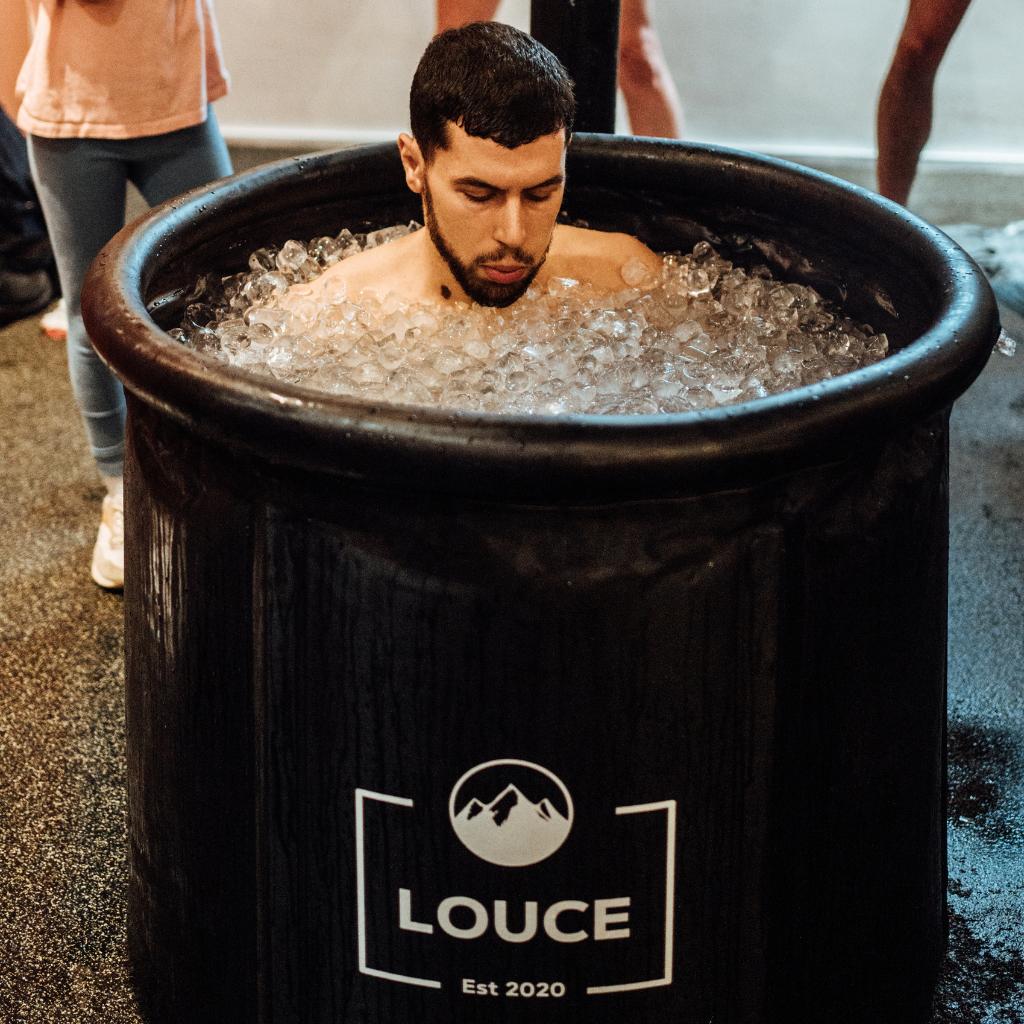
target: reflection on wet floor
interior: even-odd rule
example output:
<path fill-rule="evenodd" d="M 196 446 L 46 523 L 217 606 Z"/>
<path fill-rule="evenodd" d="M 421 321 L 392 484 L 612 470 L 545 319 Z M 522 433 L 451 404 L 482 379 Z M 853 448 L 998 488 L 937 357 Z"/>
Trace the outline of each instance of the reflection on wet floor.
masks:
<path fill-rule="evenodd" d="M 1019 949 L 995 947 L 975 935 L 965 916 L 951 906 L 949 916 L 949 956 L 936 999 L 934 1024 L 1021 1024 L 1024 1007 L 1024 957 Z M 953 879 L 950 891 L 951 900 L 962 894 L 962 898 L 969 899 L 972 894 Z"/>
<path fill-rule="evenodd" d="M 1020 880 L 1000 869 L 1001 864 L 1024 858 L 1024 811 L 1019 796 L 1024 766 L 1024 751 L 1016 734 L 1008 729 L 993 728 L 974 722 L 951 721 L 948 740 L 949 774 L 948 816 L 950 840 L 949 923 L 949 957 L 936 1002 L 935 1024 L 960 1024 L 964 1022 L 1020 1024 L 1024 1019 L 1024 951 L 1021 947 L 1020 924 L 1022 890 Z M 986 914 L 977 913 L 983 905 L 989 907 Z"/>
<path fill-rule="evenodd" d="M 950 724 L 948 739 L 949 802 L 948 816 L 951 827 L 972 829 L 980 838 L 993 843 L 1014 843 L 1021 846 L 1024 833 L 1019 807 L 1008 806 L 1006 788 L 1019 783 L 1024 755 L 1013 733 L 1006 730 L 987 729 L 977 724 L 958 722 Z"/>

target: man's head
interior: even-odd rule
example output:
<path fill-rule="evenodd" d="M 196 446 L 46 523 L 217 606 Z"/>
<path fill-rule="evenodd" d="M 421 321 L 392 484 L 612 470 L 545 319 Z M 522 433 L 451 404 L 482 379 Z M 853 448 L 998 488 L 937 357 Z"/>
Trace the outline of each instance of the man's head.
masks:
<path fill-rule="evenodd" d="M 413 138 L 403 134 L 399 144 L 409 187 L 423 197 L 425 221 L 433 243 L 467 296 L 482 304 L 504 306 L 520 297 L 545 260 L 564 190 L 565 150 L 575 111 L 571 80 L 553 54 L 529 36 L 500 23 L 476 23 L 438 35 L 427 48 L 414 76 L 410 99 Z"/>
<path fill-rule="evenodd" d="M 441 33 L 428 45 L 415 72 L 410 92 L 410 121 L 413 134 L 425 159 L 430 161 L 438 148 L 447 148 L 449 125 L 459 125 L 469 136 L 492 140 L 509 150 L 562 129 L 570 135 L 575 113 L 573 85 L 566 71 L 554 55 L 532 37 L 508 25 L 494 22 L 479 22 Z"/>

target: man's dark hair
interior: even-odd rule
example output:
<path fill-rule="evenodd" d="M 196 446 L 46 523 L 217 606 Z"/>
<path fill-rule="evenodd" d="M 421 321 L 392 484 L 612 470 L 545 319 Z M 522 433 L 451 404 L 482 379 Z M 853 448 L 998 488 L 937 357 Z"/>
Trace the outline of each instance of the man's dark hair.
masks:
<path fill-rule="evenodd" d="M 437 148 L 448 148 L 447 125 L 453 122 L 471 136 L 489 139 L 510 149 L 565 128 L 567 137 L 571 132 L 575 111 L 574 85 L 556 56 L 530 36 L 504 23 L 477 22 L 439 34 L 427 47 L 414 74 L 410 95 L 411 131 L 427 161 Z"/>

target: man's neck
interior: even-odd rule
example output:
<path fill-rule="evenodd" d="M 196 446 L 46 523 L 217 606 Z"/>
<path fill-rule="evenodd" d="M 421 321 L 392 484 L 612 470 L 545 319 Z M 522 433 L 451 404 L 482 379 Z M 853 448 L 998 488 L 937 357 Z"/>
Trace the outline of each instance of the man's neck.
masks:
<path fill-rule="evenodd" d="M 456 279 L 444 258 L 439 252 L 431 239 L 427 230 L 424 228 L 416 232 L 415 237 L 418 244 L 416 254 L 417 263 L 422 267 L 422 295 L 436 301 L 469 303 L 470 299 Z"/>

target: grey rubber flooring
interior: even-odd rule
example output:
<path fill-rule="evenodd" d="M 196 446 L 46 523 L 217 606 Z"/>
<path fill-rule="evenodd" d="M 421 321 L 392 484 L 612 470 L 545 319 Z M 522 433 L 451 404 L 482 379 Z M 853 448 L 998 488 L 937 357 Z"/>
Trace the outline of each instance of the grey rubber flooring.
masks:
<path fill-rule="evenodd" d="M 42 336 L 35 318 L 0 329 L 0 740 L 0 1020 L 6 1024 L 75 1024 L 138 1021 L 127 979 L 124 950 L 125 826 L 122 624 L 121 598 L 96 588 L 88 573 L 102 491 L 87 452 L 68 384 L 63 346 Z"/>
<path fill-rule="evenodd" d="M 124 933 L 126 870 L 121 599 L 94 587 L 87 572 L 102 493 L 92 473 L 66 378 L 63 348 L 40 335 L 35 318 L 0 329 L 0 933 L 0 1024 L 136 1024 L 140 1019 L 128 982 Z M 954 412 L 951 458 L 950 708 L 950 953 L 936 1005 L 935 1024 L 1022 1024 L 1024 1020 L 1024 421 L 1024 351 L 1012 359 L 996 355 Z M 1009 331 L 1024 341 L 1024 320 L 1007 313 Z"/>

